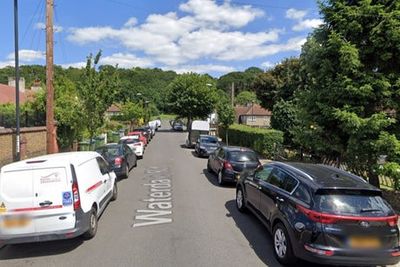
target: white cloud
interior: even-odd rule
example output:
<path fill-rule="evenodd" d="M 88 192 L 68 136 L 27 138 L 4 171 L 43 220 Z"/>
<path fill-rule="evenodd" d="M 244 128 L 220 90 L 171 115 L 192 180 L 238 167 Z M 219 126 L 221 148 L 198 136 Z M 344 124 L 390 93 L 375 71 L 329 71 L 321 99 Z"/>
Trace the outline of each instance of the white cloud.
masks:
<path fill-rule="evenodd" d="M 126 27 L 132 27 L 136 25 L 138 21 L 137 20 L 135 17 L 132 17 L 128 19 L 128 21 L 123 25 Z"/>
<path fill-rule="evenodd" d="M 7 61 L 0 61 L 0 68 L 3 68 L 9 66 L 14 66 L 15 64 L 15 62 L 11 60 Z"/>
<path fill-rule="evenodd" d="M 44 23 L 40 22 L 36 23 L 34 28 L 37 29 L 41 30 L 45 30 L 46 29 L 46 25 Z M 56 33 L 61 32 L 63 31 L 63 27 L 58 25 L 54 25 L 53 28 L 54 32 Z"/>
<path fill-rule="evenodd" d="M 204 73 L 215 72 L 224 74 L 225 73 L 231 72 L 236 70 L 236 69 L 230 66 L 221 65 L 207 64 L 201 64 L 199 65 L 192 65 L 172 66 L 168 66 L 162 67 L 162 69 L 167 70 L 172 70 L 178 73 L 187 73 L 187 72 Z"/>
<path fill-rule="evenodd" d="M 214 26 L 219 27 L 227 27 L 227 26 L 239 28 L 244 26 L 255 19 L 264 15 L 264 11 L 251 7 L 250 5 L 240 6 L 234 6 L 228 1 L 224 1 L 223 5 L 219 5 L 213 0 L 189 0 L 189 1 L 180 5 L 180 10 L 188 13 L 193 14 L 194 18 L 198 21 L 202 22 L 209 23 Z"/>
<path fill-rule="evenodd" d="M 306 10 L 299 10 L 292 8 L 291 8 L 286 11 L 286 18 L 297 20 L 301 20 L 302 19 L 306 16 L 307 12 Z"/>
<path fill-rule="evenodd" d="M 150 59 L 136 57 L 136 56 L 132 54 L 117 53 L 110 56 L 107 56 L 100 59 L 100 64 L 105 65 L 114 65 L 112 66 L 118 65 L 118 67 L 123 68 L 141 67 L 144 68 L 153 66 L 153 64 Z"/>
<path fill-rule="evenodd" d="M 267 61 L 262 63 L 261 62 L 261 67 L 265 69 L 267 69 L 271 68 L 275 66 L 275 64 L 269 61 Z"/>
<path fill-rule="evenodd" d="M 307 19 L 305 20 L 299 21 L 292 29 L 295 31 L 302 31 L 310 29 L 319 27 L 322 23 L 323 25 L 323 20 L 319 19 Z"/>
<path fill-rule="evenodd" d="M 61 67 L 64 68 L 70 68 L 68 67 L 77 68 L 82 68 L 86 67 L 86 62 L 74 62 L 76 63 L 71 63 L 61 64 Z"/>
<path fill-rule="evenodd" d="M 22 62 L 32 62 L 45 59 L 45 54 L 43 51 L 29 50 L 19 50 L 19 60 Z M 15 59 L 15 55 L 14 53 L 10 53 L 7 57 L 7 59 L 11 60 L 11 61 Z"/>

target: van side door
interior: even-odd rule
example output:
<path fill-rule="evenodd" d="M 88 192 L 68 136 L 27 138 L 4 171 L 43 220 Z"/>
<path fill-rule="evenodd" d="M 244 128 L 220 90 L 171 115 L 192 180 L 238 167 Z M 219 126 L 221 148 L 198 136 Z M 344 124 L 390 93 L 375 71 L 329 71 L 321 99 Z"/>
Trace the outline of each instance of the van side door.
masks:
<path fill-rule="evenodd" d="M 111 198 L 112 190 L 113 182 L 109 173 L 109 169 L 108 165 L 103 158 L 99 157 L 96 157 L 97 164 L 101 174 L 102 183 L 103 187 L 103 195 L 100 201 L 100 208 L 101 210 L 106 203 L 107 203 L 107 199 Z"/>

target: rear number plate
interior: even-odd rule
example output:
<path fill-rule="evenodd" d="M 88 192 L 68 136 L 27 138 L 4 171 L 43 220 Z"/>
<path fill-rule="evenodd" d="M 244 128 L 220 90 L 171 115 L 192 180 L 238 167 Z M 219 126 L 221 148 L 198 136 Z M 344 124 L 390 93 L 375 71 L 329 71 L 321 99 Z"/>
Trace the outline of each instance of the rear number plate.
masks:
<path fill-rule="evenodd" d="M 379 239 L 375 237 L 351 237 L 349 241 L 350 246 L 351 248 L 362 249 L 374 249 L 379 248 L 381 247 L 381 243 Z"/>
<path fill-rule="evenodd" d="M 2 219 L 2 224 L 4 228 L 20 228 L 28 226 L 31 222 L 31 219 L 27 216 L 8 216 Z"/>

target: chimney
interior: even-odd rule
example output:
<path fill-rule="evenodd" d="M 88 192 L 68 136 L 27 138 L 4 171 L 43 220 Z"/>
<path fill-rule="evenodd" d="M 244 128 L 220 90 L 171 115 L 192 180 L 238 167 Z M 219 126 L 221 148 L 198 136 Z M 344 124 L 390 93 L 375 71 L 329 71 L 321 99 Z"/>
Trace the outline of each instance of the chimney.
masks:
<path fill-rule="evenodd" d="M 19 91 L 21 92 L 25 92 L 25 79 L 22 77 L 20 77 L 19 84 Z M 8 77 L 8 86 L 15 87 L 16 87 L 15 77 Z"/>

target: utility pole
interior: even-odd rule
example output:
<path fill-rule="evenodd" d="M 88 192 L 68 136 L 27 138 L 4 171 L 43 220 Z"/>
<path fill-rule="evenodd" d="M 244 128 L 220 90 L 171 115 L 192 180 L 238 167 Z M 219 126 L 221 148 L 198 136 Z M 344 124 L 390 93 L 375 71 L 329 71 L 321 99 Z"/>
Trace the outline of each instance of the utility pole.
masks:
<path fill-rule="evenodd" d="M 232 83 L 231 88 L 231 103 L 233 108 L 234 106 L 235 91 L 235 86 L 233 81 Z"/>
<path fill-rule="evenodd" d="M 50 154 L 58 152 L 56 136 L 56 130 L 54 118 L 54 82 L 53 63 L 54 59 L 53 54 L 53 34 L 54 36 L 53 27 L 53 12 L 54 4 L 53 0 L 46 0 L 46 86 L 47 90 L 46 113 L 47 142 L 47 153 Z"/>
<path fill-rule="evenodd" d="M 15 156 L 15 160 L 18 161 L 20 160 L 20 121 L 19 90 L 19 79 L 20 81 L 19 72 L 19 53 L 18 32 L 18 0 L 14 0 L 14 19 L 15 51 L 15 82 L 16 104 L 16 129 Z"/>

